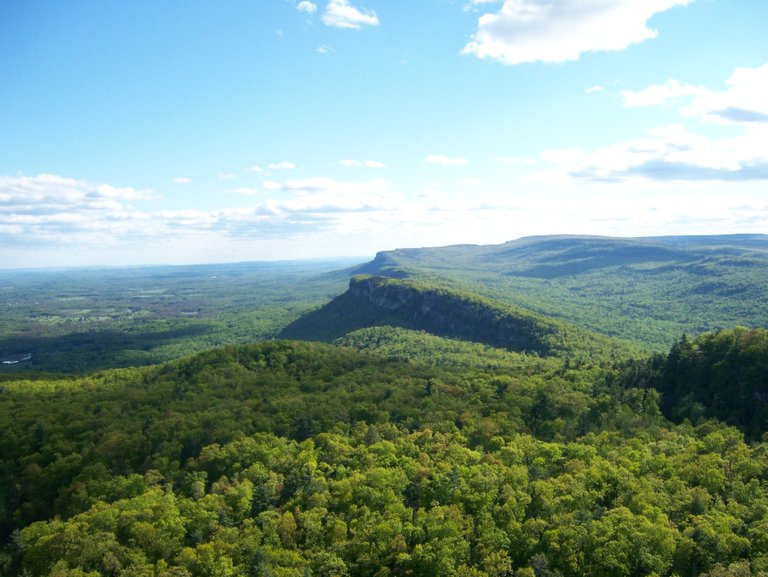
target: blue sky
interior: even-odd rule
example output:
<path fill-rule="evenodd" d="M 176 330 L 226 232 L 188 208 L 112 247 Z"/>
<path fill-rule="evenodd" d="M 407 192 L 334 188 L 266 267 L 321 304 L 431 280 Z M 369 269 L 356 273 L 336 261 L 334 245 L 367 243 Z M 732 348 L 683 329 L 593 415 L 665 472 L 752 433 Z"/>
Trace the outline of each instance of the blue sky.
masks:
<path fill-rule="evenodd" d="M 0 267 L 213 262 L 373 255 L 377 250 L 462 243 L 497 243 L 533 234 L 595 234 L 625 236 L 768 232 L 768 41 L 765 37 L 768 3 L 761 0 L 229 0 L 222 2 L 190 0 L 5 0 L 0 3 Z"/>

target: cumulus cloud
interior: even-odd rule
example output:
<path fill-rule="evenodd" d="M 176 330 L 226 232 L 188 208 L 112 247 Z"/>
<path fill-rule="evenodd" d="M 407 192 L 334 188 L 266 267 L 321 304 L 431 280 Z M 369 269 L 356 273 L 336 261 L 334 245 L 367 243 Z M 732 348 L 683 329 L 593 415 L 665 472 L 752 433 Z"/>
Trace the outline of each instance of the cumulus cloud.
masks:
<path fill-rule="evenodd" d="M 248 172 L 260 173 L 265 172 L 263 168 L 257 165 L 255 165 L 244 169 Z"/>
<path fill-rule="evenodd" d="M 768 180 L 768 132 L 758 132 L 717 139 L 695 134 L 682 125 L 673 125 L 647 131 L 644 137 L 599 148 L 593 151 L 573 150 L 553 150 L 542 153 L 542 160 L 555 164 L 556 168 L 537 175 L 543 177 L 588 179 L 593 181 L 614 182 L 635 179 L 658 181 L 739 181 Z"/>
<path fill-rule="evenodd" d="M 375 26 L 379 24 L 379 19 L 375 12 L 371 10 L 359 9 L 351 5 L 348 0 L 330 0 L 327 5 L 321 20 L 327 25 L 334 27 L 350 29 L 358 29 L 364 26 Z"/>
<path fill-rule="evenodd" d="M 218 179 L 221 180 L 231 180 L 236 178 L 236 175 L 235 175 L 231 173 L 219 173 L 218 175 Z"/>
<path fill-rule="evenodd" d="M 15 239 L 21 238 L 32 244 L 38 244 L 47 240 L 66 243 L 83 237 L 104 239 L 119 234 L 130 235 L 135 224 L 143 222 L 147 215 L 135 209 L 134 203 L 155 199 L 156 195 L 150 191 L 143 191 L 128 187 L 117 187 L 102 183 L 95 183 L 54 175 L 45 174 L 34 176 L 0 176 L 0 220 L 5 226 L 4 235 L 13 234 L 2 242 L 11 242 Z"/>
<path fill-rule="evenodd" d="M 676 80 L 669 80 L 665 83 L 660 85 L 655 85 L 649 86 L 639 91 L 626 90 L 621 92 L 623 106 L 628 108 L 658 105 L 666 105 L 678 103 L 681 99 L 692 96 L 704 94 L 708 91 L 705 88 L 682 83 Z"/>
<path fill-rule="evenodd" d="M 354 168 L 385 168 L 386 164 L 382 162 L 373 160 L 366 160 L 362 161 L 350 159 L 346 159 L 339 162 L 343 167 Z"/>
<path fill-rule="evenodd" d="M 677 6 L 688 5 L 692 0 L 506 0 L 498 12 L 481 15 L 477 29 L 470 42 L 463 48 L 463 53 L 496 60 L 506 64 L 517 64 L 533 62 L 560 62 L 576 60 L 585 52 L 622 50 L 633 44 L 657 37 L 657 31 L 648 27 L 648 20 L 656 14 Z"/>
<path fill-rule="evenodd" d="M 304 1 L 299 2 L 297 6 L 297 10 L 311 14 L 315 13 L 317 9 L 317 5 L 314 3 L 307 0 L 302 0 Z"/>
<path fill-rule="evenodd" d="M 19 207 L 42 209 L 46 207 L 78 207 L 84 209 L 100 206 L 103 202 L 121 203 L 156 199 L 157 195 L 151 191 L 139 190 L 129 187 L 120 188 L 107 184 L 90 182 L 48 174 L 28 177 L 24 176 L 13 177 L 9 176 L 0 176 L 0 206 L 3 211 Z"/>
<path fill-rule="evenodd" d="M 579 150 L 558 150 L 545 152 L 541 158 L 556 165 L 553 170 L 540 173 L 538 177 L 573 178 L 609 182 L 641 179 L 648 181 L 716 181 L 727 182 L 768 180 L 768 100 L 764 97 L 768 92 L 768 63 L 757 68 L 737 68 L 726 82 L 726 90 L 714 90 L 674 80 L 635 91 L 623 91 L 622 100 L 624 107 L 668 106 L 677 108 L 682 119 L 732 126 L 736 132 L 726 136 L 701 135 L 682 123 L 649 130 L 641 137 L 589 151 Z"/>
<path fill-rule="evenodd" d="M 593 86 L 586 88 L 585 91 L 586 94 L 591 94 L 605 91 L 605 87 L 601 85 L 593 85 Z"/>
<path fill-rule="evenodd" d="M 177 178 L 173 178 L 173 182 L 177 183 L 178 184 L 189 184 L 193 182 L 193 179 L 192 179 L 188 177 L 175 177 Z"/>
<path fill-rule="evenodd" d="M 625 107 L 637 107 L 659 105 L 679 105 L 681 114 L 686 117 L 695 117 L 705 122 L 721 124 L 739 124 L 768 123 L 768 100 L 765 96 L 768 92 L 768 63 L 755 68 L 737 68 L 726 82 L 726 90 L 716 91 L 692 85 L 672 79 L 663 84 L 650 86 L 638 91 L 622 91 L 622 100 Z"/>
<path fill-rule="evenodd" d="M 235 235 L 259 238 L 278 231 L 302 234 L 309 230 L 332 229 L 352 219 L 364 220 L 374 214 L 393 211 L 400 206 L 401 197 L 390 190 L 389 183 L 383 180 L 356 181 L 338 181 L 327 176 L 274 182 L 263 187 L 267 191 L 283 193 L 281 198 L 264 198 L 248 206 L 205 210 L 192 207 L 158 211 L 138 210 L 133 204 L 158 198 L 151 192 L 94 183 L 52 175 L 40 175 L 31 177 L 0 176 L 0 247 L 53 247 L 58 250 L 65 246 L 90 247 L 119 246 L 138 243 L 156 247 L 160 242 L 203 234 L 215 234 L 222 238 Z M 259 190 L 241 188 L 230 192 L 253 198 Z"/>
<path fill-rule="evenodd" d="M 430 164 L 435 164 L 445 166 L 464 166 L 468 164 L 468 160 L 462 157 L 450 157 L 443 155 L 429 155 L 423 160 Z"/>

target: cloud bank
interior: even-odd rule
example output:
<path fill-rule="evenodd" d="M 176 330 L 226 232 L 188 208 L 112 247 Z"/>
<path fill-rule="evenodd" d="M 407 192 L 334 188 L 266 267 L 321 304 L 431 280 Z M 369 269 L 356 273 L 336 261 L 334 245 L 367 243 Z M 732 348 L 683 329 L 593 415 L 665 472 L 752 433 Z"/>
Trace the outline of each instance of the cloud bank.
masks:
<path fill-rule="evenodd" d="M 399 207 L 400 197 L 391 192 L 386 181 L 378 179 L 367 181 L 339 181 L 326 177 L 319 177 L 264 183 L 269 192 L 282 193 L 283 198 L 266 198 L 245 207 L 232 207 L 209 210 L 190 208 L 179 210 L 138 210 L 135 203 L 158 200 L 158 195 L 148 192 L 44 174 L 30 177 L 0 176 L 0 246 L 72 246 L 100 244 L 116 245 L 135 242 L 156 243 L 186 235 L 212 233 L 222 236 L 263 238 L 278 230 L 301 234 L 311 231 L 335 229 L 349 215 L 391 211 Z M 252 196 L 257 192 L 249 188 L 231 191 L 244 196 Z"/>

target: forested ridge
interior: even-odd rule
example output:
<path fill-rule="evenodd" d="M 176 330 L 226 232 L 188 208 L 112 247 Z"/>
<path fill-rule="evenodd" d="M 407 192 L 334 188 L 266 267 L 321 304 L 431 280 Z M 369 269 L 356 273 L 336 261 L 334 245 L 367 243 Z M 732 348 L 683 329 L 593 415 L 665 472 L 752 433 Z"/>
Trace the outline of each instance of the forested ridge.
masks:
<path fill-rule="evenodd" d="M 542 358 L 385 326 L 349 335 L 368 353 L 331 345 L 281 341 L 217 349 L 156 367 L 114 370 L 76 378 L 4 378 L 0 399 L 4 545 L 0 565 L 7 575 L 463 575 L 472 576 L 759 575 L 768 571 L 768 445 L 746 442 L 740 429 L 699 417 L 676 424 L 661 415 L 661 395 L 640 372 L 674 361 L 675 351 L 648 364 L 572 364 L 563 358 Z M 749 354 L 749 362 L 766 362 L 765 330 L 751 330 L 749 342 L 762 343 Z M 693 349 L 711 337 L 693 340 Z M 726 330 L 717 339 L 734 337 Z"/>
<path fill-rule="evenodd" d="M 542 315 L 567 321 L 580 327 L 625 340 L 659 351 L 666 350 L 683 332 L 694 335 L 737 326 L 768 326 L 768 235 L 740 235 L 621 238 L 571 235 L 526 237 L 498 245 L 463 245 L 429 248 L 401 249 L 381 252 L 370 262 L 355 268 L 350 272 L 410 279 L 427 279 L 440 285 L 479 294 Z"/>
<path fill-rule="evenodd" d="M 419 330 L 440 336 L 489 345 L 493 347 L 545 356 L 557 356 L 583 360 L 622 358 L 638 354 L 642 349 L 617 339 L 612 339 L 569 323 L 542 316 L 471 292 L 452 289 L 429 282 L 363 275 L 351 278 L 347 291 L 319 309 L 303 316 L 286 327 L 281 333 L 283 337 L 325 341 L 339 339 L 356 330 L 379 326 L 390 326 Z"/>

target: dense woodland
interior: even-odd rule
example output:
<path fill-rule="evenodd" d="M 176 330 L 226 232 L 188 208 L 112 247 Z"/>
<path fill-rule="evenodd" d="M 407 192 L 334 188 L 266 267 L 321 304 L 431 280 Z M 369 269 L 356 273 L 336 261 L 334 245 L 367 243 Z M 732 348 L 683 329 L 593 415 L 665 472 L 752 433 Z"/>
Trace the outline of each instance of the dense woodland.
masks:
<path fill-rule="evenodd" d="M 422 334 L 383 328 L 367 338 L 369 353 L 328 345 L 282 342 L 219 349 L 158 367 L 109 371 L 88 377 L 34 380 L 6 379 L 1 396 L 4 495 L 3 532 L 9 537 L 1 559 L 6 574 L 53 575 L 750 575 L 768 571 L 768 445 L 747 442 L 739 429 L 702 418 L 675 424 L 661 415 L 657 390 L 625 386 L 629 367 L 567 367 L 560 359 L 543 359 L 468 344 Z M 395 343 L 410 337 L 410 349 L 434 360 L 447 350 L 447 364 L 403 360 Z M 764 362 L 768 355 L 766 331 L 741 332 Z M 712 349 L 712 365 L 733 351 Z M 690 344 L 702 348 L 710 336 Z M 735 341 L 730 331 L 717 338 Z M 674 363 L 675 349 L 663 361 Z"/>
<path fill-rule="evenodd" d="M 7 366 L 0 375 L 0 576 L 188 576 L 377 577 L 386 576 L 536 577 L 616 576 L 742 577 L 768 574 L 768 329 L 736 327 L 674 338 L 663 351 L 611 339 L 575 325 L 520 308 L 520 303 L 468 293 L 467 286 L 426 275 L 426 280 L 373 280 L 388 291 L 367 293 L 363 303 L 354 289 L 325 305 L 358 269 L 339 273 L 297 271 L 282 277 L 272 270 L 253 289 L 266 288 L 250 315 L 268 314 L 261 340 L 290 326 L 318 331 L 331 322 L 334 330 L 315 334 L 335 343 L 277 340 L 224 346 L 142 367 L 153 358 L 205 346 L 205 339 L 184 337 L 150 345 L 138 366 L 108 369 L 109 355 L 130 348 L 101 350 L 101 365 L 91 366 L 81 346 L 50 348 L 73 363 L 56 372 L 40 362 Z M 247 278 L 236 292 L 199 294 L 207 319 L 172 318 L 147 310 L 147 322 L 209 323 L 201 335 L 227 335 L 210 327 L 245 304 Z M 4 325 L 6 345 L 23 336 L 29 346 L 39 345 L 19 315 Z M 208 271 L 170 285 L 178 295 L 217 279 Z M 46 310 L 45 291 L 61 291 L 54 285 L 27 291 L 22 307 Z M 94 294 L 90 309 L 119 309 L 126 280 L 122 276 L 111 305 Z M 270 306 L 293 281 L 306 287 L 269 314 Z M 123 317 L 108 327 L 128 340 L 138 325 Z M 58 325 L 62 342 L 88 336 L 91 331 Z M 312 291 L 321 287 L 332 294 L 313 302 Z M 233 319 L 236 342 L 249 336 Z M 144 289 L 163 280 L 143 275 Z M 451 328 L 450 309 L 463 326 Z"/>

